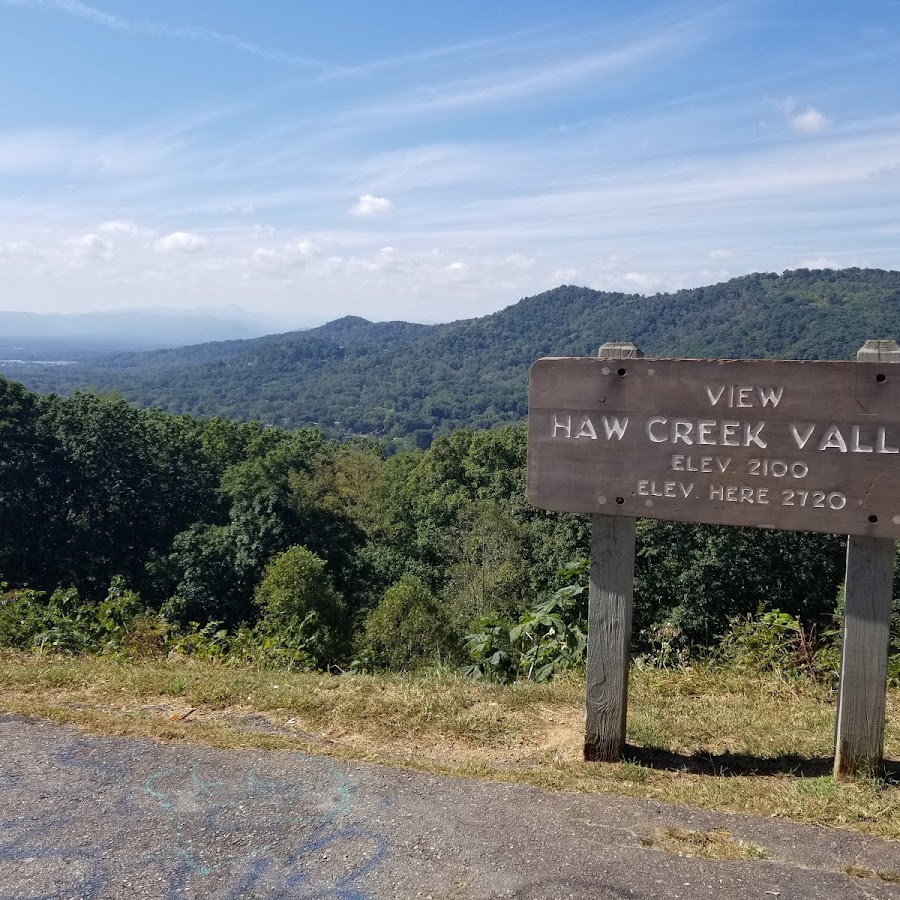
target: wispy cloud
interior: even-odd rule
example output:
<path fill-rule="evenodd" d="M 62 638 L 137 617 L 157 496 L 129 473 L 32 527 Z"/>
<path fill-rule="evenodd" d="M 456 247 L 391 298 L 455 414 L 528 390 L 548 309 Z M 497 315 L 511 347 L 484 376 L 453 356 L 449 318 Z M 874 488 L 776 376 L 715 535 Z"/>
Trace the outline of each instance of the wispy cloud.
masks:
<path fill-rule="evenodd" d="M 798 202 L 810 208 L 859 204 L 862 194 L 877 196 L 895 180 L 890 174 L 900 153 L 900 127 L 880 133 L 830 139 L 818 156 L 797 155 L 794 145 L 749 150 L 742 154 L 718 160 L 702 155 L 634 161 L 628 166 L 594 175 L 582 169 L 574 171 L 568 184 L 558 182 L 552 189 L 536 189 L 499 201 L 495 198 L 461 204 L 441 217 L 443 227 L 460 227 L 477 222 L 499 228 L 503 221 L 523 224 L 510 226 L 557 238 L 614 227 L 619 233 L 634 228 L 637 235 L 647 224 L 646 215 L 657 217 L 662 228 L 673 228 L 680 220 L 685 228 L 699 214 L 713 237 L 721 225 L 752 215 L 762 221 L 792 206 L 795 220 L 802 214 Z"/>
<path fill-rule="evenodd" d="M 336 73 L 338 68 L 317 59 L 287 53 L 245 40 L 235 35 L 201 27 L 179 26 L 150 22 L 137 21 L 104 11 L 77 0 L 0 0 L 5 6 L 36 8 L 59 12 L 82 19 L 92 24 L 112 30 L 134 34 L 221 45 L 251 55 L 269 62 L 300 69 L 313 69 Z"/>
<path fill-rule="evenodd" d="M 0 257 L 7 296 L 45 296 L 48 306 L 70 296 L 114 304 L 164 296 L 196 305 L 199 297 L 287 310 L 305 302 L 328 312 L 438 319 L 483 312 L 564 281 L 633 292 L 709 283 L 754 269 L 777 270 L 799 264 L 896 264 L 896 209 L 900 199 L 900 123 L 875 90 L 893 56 L 882 57 L 868 84 L 854 80 L 865 59 L 786 47 L 777 62 L 732 51 L 748 39 L 738 4 L 714 7 L 715 0 L 680 0 L 654 15 L 619 17 L 604 10 L 583 26 L 564 20 L 521 32 L 409 52 L 336 68 L 272 51 L 223 33 L 141 22 L 74 0 L 0 0 L 0 19 L 13 5 L 60 15 L 72 33 L 95 29 L 207 43 L 191 49 L 201 66 L 226 46 L 302 72 L 277 80 L 256 66 L 241 99 L 221 97 L 212 118 L 175 106 L 163 122 L 135 95 L 128 114 L 145 118 L 143 127 L 110 129 L 108 110 L 81 109 L 81 128 L 0 128 L 0 174 L 13 176 L 0 188 Z M 144 76 L 167 69 L 166 45 L 161 40 Z M 70 104 L 57 121 L 73 122 Z M 375 40 L 358 54 L 375 53 Z"/>
<path fill-rule="evenodd" d="M 369 75 L 388 69 L 437 60 L 445 57 L 476 54 L 480 52 L 494 51 L 512 45 L 520 49 L 522 39 L 539 33 L 537 29 L 532 28 L 516 32 L 480 39 L 427 48 L 420 50 L 377 59 L 357 65 L 346 65 L 321 75 L 319 80 L 326 81 L 334 78 Z"/>
<path fill-rule="evenodd" d="M 536 64 L 506 68 L 473 78 L 442 83 L 391 98 L 379 104 L 369 105 L 355 114 L 362 118 L 375 119 L 486 106 L 516 99 L 552 93 L 592 78 L 622 71 L 659 60 L 660 54 L 667 48 L 684 47 L 680 42 L 687 39 L 685 25 L 679 24 L 606 49 L 598 50 L 561 61 L 557 54 Z"/>
<path fill-rule="evenodd" d="M 134 175 L 160 164 L 174 148 L 165 139 L 143 133 L 100 134 L 74 129 L 36 129 L 0 133 L 0 174 L 15 175 L 32 173 L 108 177 Z"/>
<path fill-rule="evenodd" d="M 0 240 L 0 261 L 2 261 L 33 254 L 35 250 L 35 246 L 30 241 L 16 240 L 4 241 Z"/>

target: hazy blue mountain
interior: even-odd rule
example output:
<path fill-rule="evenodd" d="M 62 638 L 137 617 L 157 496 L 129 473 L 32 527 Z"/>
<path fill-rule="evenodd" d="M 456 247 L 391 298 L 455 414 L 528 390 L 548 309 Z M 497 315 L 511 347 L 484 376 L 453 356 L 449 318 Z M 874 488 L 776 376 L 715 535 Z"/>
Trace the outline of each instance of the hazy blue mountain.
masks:
<path fill-rule="evenodd" d="M 238 307 L 226 307 L 221 309 L 183 310 L 160 308 L 68 314 L 0 311 L 0 358 L 17 358 L 26 360 L 71 358 L 80 360 L 91 356 L 104 355 L 121 350 L 141 350 L 188 345 L 214 341 L 256 337 L 284 329 L 283 323 L 255 315 Z"/>

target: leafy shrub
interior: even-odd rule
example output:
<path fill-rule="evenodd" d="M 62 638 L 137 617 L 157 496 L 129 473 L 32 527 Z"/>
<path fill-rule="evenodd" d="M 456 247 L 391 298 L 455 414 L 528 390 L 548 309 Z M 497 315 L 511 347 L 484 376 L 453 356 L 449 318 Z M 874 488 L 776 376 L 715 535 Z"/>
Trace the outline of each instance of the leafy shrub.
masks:
<path fill-rule="evenodd" d="M 134 658 L 148 658 L 166 653 L 168 649 L 173 626 L 157 613 L 150 611 L 144 611 L 131 620 L 130 627 L 122 642 L 122 650 L 125 655 Z"/>
<path fill-rule="evenodd" d="M 736 617 L 731 620 L 729 629 L 722 638 L 713 656 L 715 660 L 729 665 L 761 671 L 776 671 L 791 675 L 806 675 L 817 681 L 830 681 L 836 676 L 839 656 L 837 630 L 828 630 L 817 636 L 815 626 L 806 629 L 799 619 L 777 610 L 766 610 L 761 608 L 755 616 Z"/>
<path fill-rule="evenodd" d="M 520 676 L 537 681 L 544 681 L 565 670 L 580 667 L 585 660 L 587 622 L 577 614 L 580 599 L 586 592 L 586 588 L 581 586 L 569 586 L 563 588 L 521 616 L 517 625 L 510 630 L 510 640 L 513 647 L 518 653 L 518 667 Z"/>
<path fill-rule="evenodd" d="M 0 606 L 0 646 L 43 649 L 67 652 L 118 652 L 123 650 L 139 616 L 145 612 L 138 594 L 127 589 L 122 576 L 114 576 L 106 597 L 98 603 L 83 599 L 75 588 L 58 588 L 47 600 L 45 593 L 34 591 L 15 591 L 4 594 Z"/>
<path fill-rule="evenodd" d="M 170 654 L 194 656 L 208 661 L 228 659 L 231 655 L 232 647 L 232 638 L 221 622 L 211 621 L 202 626 L 196 622 L 191 622 L 187 625 L 171 632 L 167 644 Z"/>
<path fill-rule="evenodd" d="M 583 583 L 563 587 L 522 614 L 514 625 L 496 615 L 485 617 L 476 623 L 476 630 L 465 637 L 466 648 L 472 661 L 467 671 L 471 676 L 510 680 L 521 677 L 537 681 L 546 681 L 558 673 L 583 665 L 586 649 L 586 610 L 587 588 Z M 568 566 L 557 574 L 564 579 L 583 579 L 587 572 L 587 561 L 579 561 Z"/>
<path fill-rule="evenodd" d="M 445 611 L 420 578 L 407 574 L 387 590 L 379 604 L 366 618 L 360 649 L 376 664 L 397 670 L 411 670 L 426 661 L 452 652 L 453 645 Z"/>
<path fill-rule="evenodd" d="M 236 640 L 234 645 L 235 651 L 233 658 L 268 668 L 305 671 L 321 668 L 325 665 L 319 652 L 322 645 L 322 639 L 317 627 L 317 623 L 314 618 L 296 623 L 298 627 L 280 632 L 276 635 L 268 634 L 257 629 L 244 631 L 245 641 Z"/>
<path fill-rule="evenodd" d="M 44 601 L 45 593 L 31 590 L 14 590 L 1 594 L 0 599 L 0 646 L 14 648 L 23 648 L 30 647 L 34 636 L 45 630 L 49 624 L 47 605 Z"/>
<path fill-rule="evenodd" d="M 271 660 L 281 659 L 291 665 L 313 665 L 324 667 L 335 662 L 344 645 L 347 621 L 343 600 L 335 589 L 325 569 L 325 561 L 305 547 L 296 545 L 279 554 L 269 563 L 254 595 L 255 601 L 262 610 L 262 616 L 258 624 L 258 632 Z"/>
<path fill-rule="evenodd" d="M 691 657 L 691 648 L 682 629 L 676 624 L 670 621 L 665 621 L 660 624 L 647 627 L 639 633 L 639 644 L 643 651 L 636 658 L 636 662 L 658 669 L 678 668 L 687 664 Z"/>
<path fill-rule="evenodd" d="M 465 647 L 472 662 L 465 673 L 474 678 L 484 677 L 502 681 L 514 680 L 518 671 L 518 660 L 510 639 L 510 623 L 494 614 L 489 614 L 476 621 L 474 631 L 465 636 Z"/>

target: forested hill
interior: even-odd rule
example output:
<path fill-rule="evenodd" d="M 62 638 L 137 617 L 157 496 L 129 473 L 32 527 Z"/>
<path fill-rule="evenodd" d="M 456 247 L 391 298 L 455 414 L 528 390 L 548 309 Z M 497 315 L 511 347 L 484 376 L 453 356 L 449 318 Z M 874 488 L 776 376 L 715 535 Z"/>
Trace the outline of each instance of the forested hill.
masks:
<path fill-rule="evenodd" d="M 866 338 L 900 338 L 900 271 L 849 269 L 748 275 L 712 286 L 646 297 L 564 286 L 523 300 L 495 314 L 433 327 L 400 322 L 373 323 L 351 316 L 308 331 L 137 354 L 122 354 L 89 363 L 51 369 L 5 365 L 2 372 L 38 391 L 68 392 L 77 388 L 115 390 L 140 404 L 199 415 L 215 415 L 292 426 L 318 422 L 327 432 L 411 438 L 424 447 L 434 435 L 459 426 L 487 427 L 525 417 L 527 374 L 532 361 L 544 355 L 589 355 L 607 340 L 635 340 L 648 355 L 681 357 L 850 359 Z"/>

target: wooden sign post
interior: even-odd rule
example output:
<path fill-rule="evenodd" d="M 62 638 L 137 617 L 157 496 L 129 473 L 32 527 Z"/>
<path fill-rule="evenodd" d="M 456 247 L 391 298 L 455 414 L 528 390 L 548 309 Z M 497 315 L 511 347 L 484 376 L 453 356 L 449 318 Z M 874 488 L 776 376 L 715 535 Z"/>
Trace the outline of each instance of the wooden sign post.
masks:
<path fill-rule="evenodd" d="M 900 349 L 892 342 L 868 342 L 855 362 L 645 359 L 634 344 L 604 345 L 597 358 L 545 358 L 533 365 L 529 392 L 528 497 L 535 507 L 593 515 L 587 671 L 586 760 L 620 759 L 624 747 L 632 607 L 635 518 L 644 517 L 681 521 L 849 534 L 847 596 L 837 727 L 835 774 L 878 767 L 882 755 L 885 679 L 894 543 L 900 532 L 900 377 L 892 377 L 888 363 L 900 360 Z"/>
<path fill-rule="evenodd" d="M 844 610 L 836 722 L 834 776 L 840 778 L 862 772 L 875 772 L 882 767 L 885 714 L 885 693 L 893 587 L 895 540 L 890 538 L 849 535 L 848 539 Z M 900 363 L 900 348 L 895 341 L 867 341 L 857 354 L 858 361 Z"/>
<path fill-rule="evenodd" d="M 595 514 L 592 518 L 592 526 L 588 613 L 586 675 L 586 715 L 584 758 L 590 761 L 612 761 L 620 759 L 625 749 L 628 679 L 630 667 L 633 602 L 633 581 L 635 550 L 635 519 Z M 641 357 L 642 353 L 634 343 L 605 343 L 598 352 L 601 358 L 629 359 Z"/>

